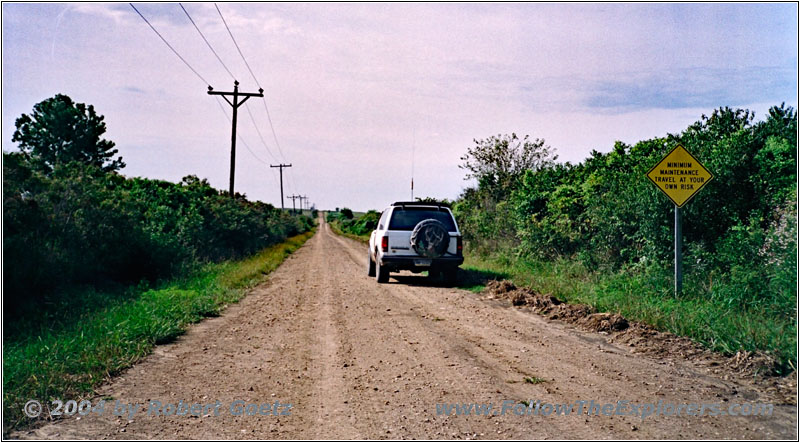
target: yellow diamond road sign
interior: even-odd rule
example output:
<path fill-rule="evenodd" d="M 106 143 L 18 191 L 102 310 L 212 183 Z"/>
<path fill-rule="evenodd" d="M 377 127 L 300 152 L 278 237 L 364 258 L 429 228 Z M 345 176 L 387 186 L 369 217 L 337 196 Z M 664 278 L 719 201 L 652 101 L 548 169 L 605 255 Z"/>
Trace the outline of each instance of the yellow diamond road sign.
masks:
<path fill-rule="evenodd" d="M 678 145 L 647 173 L 647 177 L 680 208 L 711 180 L 713 176 L 704 166 L 681 145 Z"/>

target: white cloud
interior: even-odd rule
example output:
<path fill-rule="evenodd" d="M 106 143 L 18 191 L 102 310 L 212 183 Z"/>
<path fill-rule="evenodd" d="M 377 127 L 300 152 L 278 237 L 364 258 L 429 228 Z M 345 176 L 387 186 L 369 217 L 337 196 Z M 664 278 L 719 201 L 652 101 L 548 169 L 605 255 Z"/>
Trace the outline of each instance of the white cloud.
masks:
<path fill-rule="evenodd" d="M 116 24 L 118 25 L 132 21 L 132 18 L 129 12 L 121 8 L 121 4 L 117 3 L 95 3 L 88 2 L 84 3 L 73 3 L 69 4 L 70 10 L 78 13 L 96 16 L 112 20 Z"/>

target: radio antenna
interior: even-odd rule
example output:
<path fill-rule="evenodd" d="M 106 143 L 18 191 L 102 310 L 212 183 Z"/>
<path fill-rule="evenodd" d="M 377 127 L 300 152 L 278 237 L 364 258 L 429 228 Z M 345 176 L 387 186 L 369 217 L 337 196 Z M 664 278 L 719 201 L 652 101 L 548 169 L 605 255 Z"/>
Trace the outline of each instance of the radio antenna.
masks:
<path fill-rule="evenodd" d="M 415 147 L 415 142 L 416 144 L 415 135 L 415 127 L 412 131 L 412 148 L 411 171 L 411 201 L 414 201 L 414 167 Z"/>

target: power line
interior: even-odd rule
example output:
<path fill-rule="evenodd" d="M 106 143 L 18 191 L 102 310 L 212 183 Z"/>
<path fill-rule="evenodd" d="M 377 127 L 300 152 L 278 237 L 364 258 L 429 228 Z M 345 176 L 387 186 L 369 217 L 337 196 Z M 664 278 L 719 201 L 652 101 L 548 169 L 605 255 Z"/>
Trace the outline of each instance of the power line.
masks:
<path fill-rule="evenodd" d="M 242 59 L 256 84 L 261 88 L 261 84 L 260 83 L 254 74 L 234 37 L 221 12 L 215 2 L 215 6 L 228 32 Z M 263 102 L 270 126 L 275 143 L 282 159 L 285 160 L 285 157 L 282 152 L 282 149 L 278 140 L 267 104 L 265 99 Z"/>
<path fill-rule="evenodd" d="M 215 7 L 236 48 L 249 72 L 259 88 L 262 88 L 260 82 L 256 77 L 231 31 L 218 5 L 215 2 Z M 263 102 L 271 130 L 272 135 L 281 158 L 284 162 L 286 160 L 279 142 L 276 133 L 266 101 L 264 98 Z M 263 139 L 257 125 L 256 126 L 254 120 L 254 124 L 265 147 L 270 154 L 274 158 Z M 289 183 L 291 188 L 294 188 L 293 183 L 293 174 L 290 169 L 290 178 Z M 249 113 L 251 111 L 247 108 Z"/>
<path fill-rule="evenodd" d="M 211 84 L 203 78 L 166 40 L 155 28 L 142 14 L 132 3 L 128 3 L 137 13 L 149 26 L 156 34 L 191 71 L 207 85 Z"/>
<path fill-rule="evenodd" d="M 128 3 L 132 8 L 174 54 L 205 84 L 208 85 L 209 90 L 212 90 L 209 82 L 182 57 L 178 52 L 156 29 L 132 3 Z M 191 17 L 186 9 L 179 3 L 184 12 L 187 16 L 212 52 L 235 81 L 235 77 L 227 67 L 205 37 L 202 32 Z M 265 165 L 269 165 L 269 163 L 260 158 L 250 147 L 241 135 L 237 135 L 237 139 L 241 142 L 255 159 Z M 215 97 L 220 108 L 228 121 L 232 121 L 225 111 L 219 97 Z M 277 182 L 277 178 L 272 170 L 273 179 Z M 274 155 L 267 149 L 268 153 L 274 158 Z M 259 133 L 259 137 L 263 139 Z"/>
<path fill-rule="evenodd" d="M 282 158 L 284 157 L 282 151 L 282 150 L 275 131 L 267 105 L 266 99 L 265 99 L 261 102 L 263 102 L 267 115 L 270 126 L 272 131 L 273 137 L 280 154 Z"/>
<path fill-rule="evenodd" d="M 187 11 L 180 2 L 179 4 L 181 8 L 194 26 L 209 48 L 228 73 L 234 80 L 236 79 L 230 70 L 225 64 L 206 38 Z"/>
<path fill-rule="evenodd" d="M 250 109 L 249 110 L 249 105 L 245 104 L 245 107 L 249 115 L 259 137 L 264 147 L 272 158 L 277 161 L 279 160 L 272 154 L 272 153 L 269 149 L 260 131 L 253 115 Z"/>
<path fill-rule="evenodd" d="M 246 66 L 251 75 L 258 86 L 260 87 L 260 82 L 256 78 L 252 70 L 246 60 L 241 50 L 225 20 L 221 12 L 216 3 L 214 4 L 227 30 Z"/>
<path fill-rule="evenodd" d="M 292 171 L 293 170 L 290 170 L 288 175 L 287 176 L 287 182 L 288 186 L 293 193 L 297 190 L 294 184 L 294 175 Z"/>
<path fill-rule="evenodd" d="M 258 161 L 263 164 L 268 165 L 269 163 L 265 161 L 255 154 L 243 137 L 239 134 L 236 135 L 238 139 L 246 148 L 254 158 Z M 227 113 L 219 97 L 215 95 L 215 98 L 218 104 L 220 109 L 225 116 L 228 121 L 231 122 L 231 117 Z M 278 178 L 274 170 L 270 169 L 276 186 L 279 186 Z"/>
<path fill-rule="evenodd" d="M 255 152 L 250 148 L 248 144 L 240 134 L 236 134 L 238 139 L 246 148 L 254 158 L 258 161 L 263 164 L 268 165 L 269 163 L 265 161 L 255 154 Z M 215 96 L 215 98 L 221 111 L 228 121 L 231 122 L 231 117 L 227 113 L 224 106 L 223 106 L 219 96 Z M 273 179 L 276 185 L 279 185 L 277 177 L 273 169 L 269 169 L 272 173 Z"/>
<path fill-rule="evenodd" d="M 238 139 L 247 149 L 255 159 L 264 164 L 269 164 L 269 162 L 265 161 L 255 154 L 240 134 L 236 134 Z M 215 97 L 218 104 L 223 113 L 230 123 L 231 122 L 231 118 L 227 113 L 219 98 L 220 97 Z"/>
<path fill-rule="evenodd" d="M 197 25 L 183 5 L 180 2 L 179 5 L 211 51 L 223 67 L 235 81 L 236 77 L 226 65 L 207 39 Z M 268 154 L 277 161 L 277 159 L 269 149 L 259 129 L 251 110 L 249 109 L 249 105 L 245 105 L 258 134 L 260 140 Z"/>

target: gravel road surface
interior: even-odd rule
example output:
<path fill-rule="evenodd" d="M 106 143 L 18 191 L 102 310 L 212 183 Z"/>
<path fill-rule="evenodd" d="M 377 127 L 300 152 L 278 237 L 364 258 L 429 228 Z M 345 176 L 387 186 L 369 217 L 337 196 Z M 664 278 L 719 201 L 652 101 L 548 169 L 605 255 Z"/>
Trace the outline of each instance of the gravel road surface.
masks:
<path fill-rule="evenodd" d="M 602 334 L 586 332 L 463 290 L 430 285 L 425 277 L 403 274 L 382 285 L 367 277 L 365 245 L 337 236 L 322 222 L 317 234 L 238 304 L 230 306 L 220 317 L 205 320 L 100 388 L 92 403 L 107 399 L 103 413 L 63 419 L 11 435 L 16 438 L 229 439 L 667 439 L 797 439 L 796 405 L 775 405 L 772 416 L 648 416 L 562 415 L 516 414 L 509 408 L 504 415 L 437 415 L 437 404 L 492 403 L 493 412 L 522 401 L 558 404 L 579 402 L 614 403 L 621 399 L 633 403 L 748 405 L 771 400 L 752 386 L 725 379 L 685 360 L 658 358 L 632 353 L 632 348 L 608 342 Z M 151 403 L 220 404 L 216 416 L 210 407 L 194 415 L 157 415 L 147 406 Z M 267 415 L 234 415 L 229 406 L 253 404 Z M 115 404 L 140 404 L 132 418 L 112 414 Z"/>

